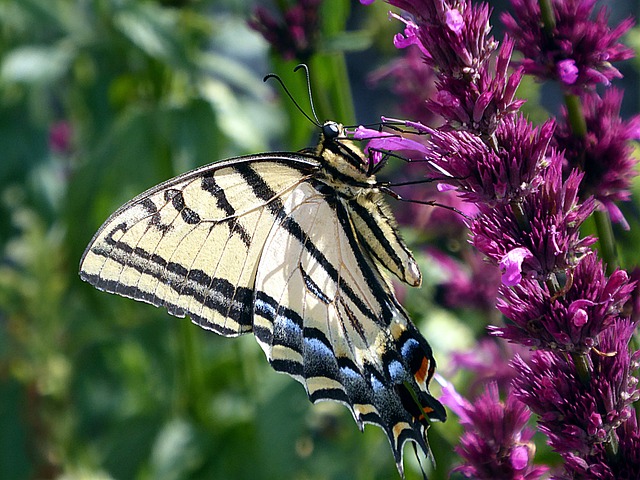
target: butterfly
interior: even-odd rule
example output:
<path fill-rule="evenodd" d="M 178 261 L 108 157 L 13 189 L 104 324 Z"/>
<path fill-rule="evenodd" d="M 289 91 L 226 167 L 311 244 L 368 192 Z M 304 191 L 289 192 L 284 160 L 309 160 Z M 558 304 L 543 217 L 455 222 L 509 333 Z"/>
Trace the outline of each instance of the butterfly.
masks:
<path fill-rule="evenodd" d="M 322 135 L 316 148 L 294 153 L 268 153 L 238 157 L 204 166 L 159 184 L 126 203 L 107 219 L 85 250 L 80 267 L 80 277 L 101 290 L 166 308 L 170 314 L 180 317 L 188 316 L 199 326 L 230 338 L 252 332 L 274 370 L 288 374 L 302 384 L 312 402 L 331 400 L 347 405 L 361 431 L 366 423 L 379 425 L 388 436 L 399 473 L 404 476 L 402 462 L 403 445 L 410 440 L 427 456 L 432 458 L 426 433 L 431 420 L 445 421 L 445 408 L 428 391 L 436 365 L 431 349 L 395 296 L 389 273 L 411 286 L 420 286 L 421 275 L 416 261 L 404 243 L 374 173 L 372 162 L 346 134 L 342 125 L 331 121 L 319 125 Z"/>

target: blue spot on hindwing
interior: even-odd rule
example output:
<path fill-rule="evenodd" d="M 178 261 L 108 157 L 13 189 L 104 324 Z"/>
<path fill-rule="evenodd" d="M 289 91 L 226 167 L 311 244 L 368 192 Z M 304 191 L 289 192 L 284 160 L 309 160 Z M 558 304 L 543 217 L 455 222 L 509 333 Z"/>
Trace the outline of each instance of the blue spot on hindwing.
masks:
<path fill-rule="evenodd" d="M 393 360 L 386 366 L 393 383 L 400 383 L 405 380 L 406 376 L 407 376 L 406 371 L 404 367 L 398 360 Z"/>
<path fill-rule="evenodd" d="M 331 349 L 323 342 L 319 339 L 315 338 L 309 338 L 307 337 L 304 339 L 305 343 L 305 348 L 311 350 L 313 354 L 318 356 L 335 358 L 333 353 Z"/>
<path fill-rule="evenodd" d="M 401 347 L 401 352 L 402 356 L 406 361 L 410 361 L 412 355 L 415 350 L 420 348 L 420 345 L 418 341 L 412 338 L 407 339 Z"/>

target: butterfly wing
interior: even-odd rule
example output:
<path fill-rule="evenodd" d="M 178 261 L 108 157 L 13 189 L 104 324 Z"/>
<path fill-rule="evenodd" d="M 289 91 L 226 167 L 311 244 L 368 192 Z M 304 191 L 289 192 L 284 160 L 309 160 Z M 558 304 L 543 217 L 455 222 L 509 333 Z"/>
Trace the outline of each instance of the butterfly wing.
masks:
<path fill-rule="evenodd" d="M 311 181 L 299 184 L 287 198 L 283 206 L 286 214 L 275 223 L 267 237 L 256 275 L 254 333 L 273 367 L 294 377 L 304 385 L 311 401 L 334 400 L 347 404 L 361 430 L 365 422 L 380 425 L 389 438 L 398 467 L 402 474 L 402 447 L 407 440 L 415 441 L 426 454 L 430 454 L 425 432 L 429 425 L 424 416 L 444 420 L 444 409 L 429 393 L 427 387 L 435 365 L 429 346 L 411 323 L 371 256 L 358 241 L 346 204 L 330 192 L 322 194 L 323 184 Z"/>
<path fill-rule="evenodd" d="M 190 172 L 150 189 L 123 206 L 110 217 L 96 234 L 84 253 L 80 269 L 81 278 L 102 290 L 165 307 L 171 314 L 181 317 L 188 315 L 201 326 L 227 336 L 234 336 L 251 331 L 253 316 L 253 288 L 255 273 L 264 243 L 279 211 L 280 197 L 286 198 L 293 188 L 308 177 L 318 165 L 311 156 L 275 153 L 261 156 L 249 156 L 212 164 Z"/>

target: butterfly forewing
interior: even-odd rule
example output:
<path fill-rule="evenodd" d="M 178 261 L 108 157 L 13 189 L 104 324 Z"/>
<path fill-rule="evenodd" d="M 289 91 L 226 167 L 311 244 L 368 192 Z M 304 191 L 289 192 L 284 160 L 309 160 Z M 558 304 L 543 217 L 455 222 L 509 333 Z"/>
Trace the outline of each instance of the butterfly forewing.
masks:
<path fill-rule="evenodd" d="M 98 288 L 167 308 L 175 316 L 187 315 L 203 327 L 229 337 L 253 331 L 273 368 L 303 383 L 311 401 L 332 400 L 346 404 L 361 429 L 366 422 L 381 425 L 388 437 L 401 475 L 403 443 L 413 440 L 426 455 L 431 455 L 426 436 L 427 418 L 445 420 L 444 407 L 429 394 L 428 387 L 435 365 L 429 345 L 413 325 L 395 297 L 391 282 L 380 273 L 384 267 L 410 285 L 419 285 L 421 276 L 414 258 L 401 239 L 393 219 L 368 171 L 368 164 L 362 153 L 347 140 L 323 137 L 315 154 L 276 153 L 242 157 L 206 166 L 154 187 L 122 207 L 105 222 L 88 247 L 81 263 L 81 277 Z"/>
<path fill-rule="evenodd" d="M 301 156 L 283 163 L 270 156 L 268 160 L 254 157 L 214 165 L 175 179 L 145 192 L 112 215 L 94 237 L 83 258 L 80 273 L 82 278 L 103 290 L 166 307 L 170 313 L 179 316 L 190 315 L 193 321 L 207 328 L 228 336 L 251 332 L 253 291 L 255 272 L 265 239 L 275 220 L 276 211 L 273 207 L 312 172 L 316 166 L 311 159 Z M 247 179 L 262 178 L 270 188 L 248 188 Z"/>

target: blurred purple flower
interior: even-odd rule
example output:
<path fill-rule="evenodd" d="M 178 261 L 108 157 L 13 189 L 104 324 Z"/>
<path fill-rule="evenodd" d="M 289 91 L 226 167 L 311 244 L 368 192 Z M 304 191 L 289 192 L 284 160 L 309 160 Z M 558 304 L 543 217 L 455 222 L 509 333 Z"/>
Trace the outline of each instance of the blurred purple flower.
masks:
<path fill-rule="evenodd" d="M 452 352 L 450 361 L 446 367 L 447 374 L 451 376 L 459 372 L 468 373 L 469 380 L 465 385 L 465 391 L 472 396 L 476 395 L 490 382 L 495 382 L 498 386 L 500 391 L 506 391 L 511 387 L 511 382 L 517 373 L 510 362 L 516 354 L 526 359 L 530 356 L 531 352 L 529 348 L 513 343 L 508 343 L 502 339 L 489 337 L 483 337 L 470 350 L 462 352 Z"/>
<path fill-rule="evenodd" d="M 601 99 L 596 93 L 583 96 L 583 111 L 587 126 L 586 136 L 575 135 L 570 127 L 567 110 L 562 108 L 562 121 L 559 122 L 554 135 L 554 143 L 559 150 L 563 150 L 567 163 L 564 170 L 579 168 L 585 173 L 580 188 L 580 198 L 586 198 L 592 195 L 608 210 L 613 219 L 623 221 L 614 202 L 628 200 L 632 180 L 637 174 L 636 168 L 637 161 L 634 157 L 630 140 L 640 140 L 640 116 L 636 116 L 625 122 L 620 117 L 620 109 L 623 96 L 622 92 L 616 89 L 609 89 Z"/>
<path fill-rule="evenodd" d="M 461 212 L 468 217 L 472 217 L 478 212 L 474 205 L 463 201 L 453 191 L 437 193 L 437 186 L 423 186 L 419 189 L 410 187 L 410 193 L 406 196 L 410 196 L 412 200 L 425 201 L 433 200 L 436 195 L 438 204 L 456 209 L 456 211 L 446 208 L 424 208 L 424 205 L 417 203 L 407 203 L 397 210 L 395 217 L 399 223 L 410 226 L 432 237 L 445 240 L 450 239 L 464 238 L 468 233 L 467 224 L 464 217 L 456 212 Z M 402 172 L 397 178 L 403 178 Z M 399 187 L 395 189 L 396 193 L 400 191 Z"/>
<path fill-rule="evenodd" d="M 58 154 L 69 154 L 71 150 L 72 128 L 70 123 L 65 120 L 61 120 L 52 124 L 49 129 L 49 147 L 52 152 Z"/>
<path fill-rule="evenodd" d="M 551 0 L 555 24 L 552 32 L 547 33 L 544 28 L 538 0 L 511 0 L 513 13 L 502 13 L 501 18 L 509 35 L 515 39 L 517 49 L 522 52 L 525 58 L 520 62 L 526 73 L 534 75 L 541 79 L 557 79 L 569 90 L 578 93 L 585 88 L 592 88 L 599 83 L 609 84 L 611 80 L 623 76 L 611 63 L 627 59 L 633 57 L 633 51 L 619 42 L 620 37 L 633 25 L 632 19 L 626 19 L 613 29 L 608 26 L 608 16 L 604 8 L 600 9 L 592 20 L 591 17 L 597 0 Z"/>
<path fill-rule="evenodd" d="M 434 261 L 438 270 L 442 272 L 445 278 L 437 287 L 436 297 L 440 297 L 443 304 L 448 307 L 455 308 L 477 309 L 489 314 L 493 314 L 500 284 L 500 276 L 498 268 L 484 261 L 483 256 L 472 250 L 468 249 L 463 252 L 464 263 L 435 249 L 428 250 L 429 258 Z"/>
<path fill-rule="evenodd" d="M 546 285 L 532 279 L 523 279 L 521 283 L 511 288 L 502 288 L 498 308 L 511 323 L 504 327 L 489 327 L 492 334 L 510 341 L 533 347 L 585 354 L 595 347 L 601 350 L 599 336 L 613 324 L 620 314 L 635 285 L 629 282 L 627 273 L 619 269 L 606 279 L 601 262 L 593 255 L 588 255 L 576 266 L 571 275 L 570 287 L 565 294 L 554 299 L 554 294 L 550 292 Z"/>
<path fill-rule="evenodd" d="M 466 463 L 452 470 L 470 478 L 491 480 L 500 479 L 515 479 L 530 480 L 539 479 L 547 471 L 547 467 L 533 467 L 532 462 L 536 447 L 531 440 L 534 431 L 526 427 L 530 414 L 526 406 L 509 393 L 504 403 L 500 401 L 497 385 L 493 382 L 488 384 L 485 392 L 470 402 L 456 392 L 451 384 L 445 384 L 440 400 L 460 417 L 460 423 L 465 429 L 456 451 Z"/>
<path fill-rule="evenodd" d="M 435 92 L 435 76 L 431 67 L 426 64 L 423 56 L 418 48 L 414 46 L 409 46 L 403 56 L 376 70 L 369 77 L 369 81 L 375 84 L 382 82 L 390 84 L 390 89 L 397 97 L 400 113 L 408 118 L 412 118 L 425 124 L 430 124 L 438 117 L 427 105 L 427 101 Z"/>
<path fill-rule="evenodd" d="M 293 2 L 284 2 L 279 15 L 275 15 L 268 9 L 263 6 L 259 5 L 254 9 L 253 18 L 248 21 L 250 27 L 261 33 L 274 50 L 286 60 L 296 59 L 302 62 L 307 62 L 315 50 L 319 28 L 319 7 L 323 0 L 297 0 Z"/>
<path fill-rule="evenodd" d="M 619 458 L 615 461 L 606 458 L 606 453 L 602 450 L 620 425 L 636 415 L 631 404 L 639 399 L 637 380 L 632 374 L 638 369 L 638 358 L 630 355 L 628 345 L 636 325 L 626 319 L 620 319 L 601 336 L 600 351 L 593 349 L 589 352 L 587 359 L 596 373 L 586 382 L 578 374 L 571 357 L 564 357 L 548 351 L 535 351 L 528 363 L 518 357 L 514 361 L 514 366 L 521 372 L 514 380 L 514 394 L 539 416 L 539 428 L 549 436 L 550 445 L 570 461 L 566 468 L 571 469 L 593 462 L 592 456 L 600 457 L 602 468 L 609 469 L 628 461 L 624 458 Z M 638 444 L 638 431 L 632 428 L 631 443 Z M 638 459 L 638 451 L 625 453 Z M 588 478 L 623 478 L 615 476 L 594 477 Z"/>

